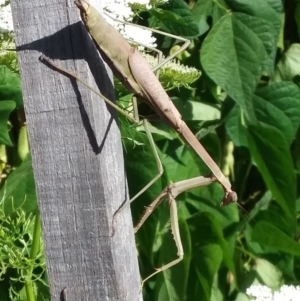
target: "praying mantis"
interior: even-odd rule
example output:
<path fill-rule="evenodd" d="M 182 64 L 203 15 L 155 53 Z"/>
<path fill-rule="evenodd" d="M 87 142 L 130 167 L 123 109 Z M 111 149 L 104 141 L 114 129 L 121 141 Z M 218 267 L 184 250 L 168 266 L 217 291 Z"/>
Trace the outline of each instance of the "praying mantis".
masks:
<path fill-rule="evenodd" d="M 179 232 L 175 197 L 182 192 L 194 188 L 208 185 L 215 181 L 221 184 L 225 193 L 221 207 L 237 201 L 237 195 L 231 188 L 231 184 L 211 157 L 183 120 L 179 112 L 163 88 L 154 72 L 158 70 L 166 61 L 161 62 L 152 70 L 137 49 L 131 46 L 118 31 L 113 28 L 98 12 L 98 11 L 84 0 L 76 0 L 75 3 L 80 10 L 82 20 L 93 39 L 103 58 L 110 67 L 115 75 L 134 95 L 133 103 L 135 108 L 133 117 L 125 113 L 122 109 L 89 86 L 75 75 L 54 65 L 42 55 L 41 59 L 62 72 L 67 74 L 83 84 L 102 97 L 105 101 L 119 112 L 123 114 L 131 121 L 137 125 L 139 122 L 139 118 L 136 108 L 136 98 L 150 105 L 160 118 L 174 129 L 188 145 L 190 145 L 210 169 L 212 173 L 212 177 L 204 177 L 202 176 L 178 182 L 167 186 L 157 198 L 147 208 L 135 229 L 136 232 L 152 212 L 166 196 L 169 200 L 171 220 L 171 227 L 178 252 L 178 258 L 158 269 L 144 280 L 142 284 L 147 280 L 156 274 L 171 267 L 179 262 L 183 258 L 184 254 Z M 113 219 L 128 205 L 152 185 L 163 173 L 162 166 L 152 137 L 147 125 L 147 121 L 145 118 L 143 122 L 146 133 L 153 148 L 154 155 L 159 171 L 155 178 L 150 181 L 141 191 L 130 200 L 121 206 L 114 215 Z M 174 53 L 168 60 L 176 56 L 181 51 L 187 47 L 189 43 L 185 43 L 180 50 Z"/>

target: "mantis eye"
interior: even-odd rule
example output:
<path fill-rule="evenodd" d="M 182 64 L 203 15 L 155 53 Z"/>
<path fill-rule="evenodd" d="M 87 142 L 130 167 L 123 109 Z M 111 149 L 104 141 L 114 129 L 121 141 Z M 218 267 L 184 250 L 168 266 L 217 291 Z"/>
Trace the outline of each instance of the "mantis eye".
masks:
<path fill-rule="evenodd" d="M 231 191 L 226 191 L 225 195 L 222 202 L 220 204 L 221 208 L 222 207 L 226 206 L 232 203 L 236 203 L 238 199 L 238 197 L 236 193 L 237 192 Z"/>

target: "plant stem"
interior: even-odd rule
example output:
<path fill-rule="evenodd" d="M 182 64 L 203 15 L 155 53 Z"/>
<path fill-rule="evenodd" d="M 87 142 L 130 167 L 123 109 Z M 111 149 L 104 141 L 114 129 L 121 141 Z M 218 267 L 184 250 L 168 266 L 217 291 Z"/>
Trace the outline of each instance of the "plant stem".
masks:
<path fill-rule="evenodd" d="M 34 291 L 33 286 L 33 282 L 30 280 L 25 282 L 25 289 L 26 293 L 27 301 L 35 301 Z"/>
<path fill-rule="evenodd" d="M 40 247 L 40 239 L 41 233 L 40 216 L 38 210 L 36 214 L 36 215 L 34 228 L 32 245 L 31 250 L 30 258 L 33 259 L 35 259 L 36 256 L 39 251 Z"/>
<path fill-rule="evenodd" d="M 33 260 L 35 259 L 39 251 L 40 247 L 40 240 L 41 232 L 40 217 L 38 210 L 36 213 L 33 235 L 32 245 L 31 248 L 30 259 Z M 34 286 L 32 279 L 32 268 L 29 274 L 25 283 L 25 288 L 27 297 L 27 301 L 35 301 Z"/>

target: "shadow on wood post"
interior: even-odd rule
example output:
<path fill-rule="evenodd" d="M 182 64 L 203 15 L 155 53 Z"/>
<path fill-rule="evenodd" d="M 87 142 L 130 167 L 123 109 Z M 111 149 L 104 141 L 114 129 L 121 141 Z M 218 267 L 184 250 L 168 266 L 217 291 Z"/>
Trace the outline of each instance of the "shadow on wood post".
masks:
<path fill-rule="evenodd" d="M 112 238 L 112 215 L 128 196 L 124 168 L 121 140 L 115 113 L 100 99 L 90 91 L 63 75 L 50 69 L 37 59 L 44 53 L 58 65 L 76 74 L 91 84 L 98 87 L 104 95 L 113 100 L 113 87 L 102 62 L 80 21 L 79 12 L 72 1 L 58 0 L 41 0 L 21 1 L 11 0 L 23 94 L 39 208 L 42 222 L 48 276 L 52 301 L 61 300 L 63 288 L 68 301 L 79 300 L 111 300 L 137 301 L 142 300 L 139 284 L 140 282 L 131 216 L 129 208 L 118 216 L 115 224 L 116 232 Z"/>

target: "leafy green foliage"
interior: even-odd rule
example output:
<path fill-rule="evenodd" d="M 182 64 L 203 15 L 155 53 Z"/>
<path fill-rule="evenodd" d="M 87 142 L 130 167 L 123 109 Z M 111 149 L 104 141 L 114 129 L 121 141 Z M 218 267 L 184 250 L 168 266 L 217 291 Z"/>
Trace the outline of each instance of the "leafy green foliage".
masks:
<path fill-rule="evenodd" d="M 0 54 L 0 175 L 0 274 L 0 301 L 17 300 L 44 300 L 49 299 L 49 291 L 46 277 L 43 245 L 41 241 L 40 219 L 37 210 L 35 187 L 31 162 L 31 158 L 28 154 L 28 144 L 22 98 L 20 78 L 16 72 L 17 68 L 15 52 L 5 52 Z M 0 33 L 0 49 L 7 48 L 15 48 L 12 36 L 7 33 Z"/>
<path fill-rule="evenodd" d="M 297 191 L 300 145 L 299 127 L 300 121 L 300 103 L 298 58 L 299 36 L 296 25 L 288 30 L 296 32 L 296 39 L 287 41 L 282 15 L 283 8 L 280 0 L 247 1 L 241 0 L 197 1 L 188 5 L 182 1 L 177 0 L 148 13 L 149 24 L 172 33 L 194 38 L 193 45 L 181 57 L 182 63 L 199 68 L 202 75 L 190 90 L 171 90 L 170 95 L 187 123 L 222 169 L 227 171 L 234 189 L 238 194 L 240 203 L 249 212 L 244 216 L 237 206 L 219 207 L 224 194 L 220 185 L 216 184 L 187 191 L 177 197 L 180 230 L 185 254 L 182 262 L 150 279 L 144 286 L 144 300 L 249 300 L 245 293 L 250 284 L 263 283 L 277 290 L 282 284 L 299 283 L 299 252 L 295 238 L 299 232 L 297 225 L 299 195 Z M 153 121 L 151 130 L 160 154 L 164 169 L 164 175 L 132 205 L 134 220 L 138 221 L 142 211 L 168 184 L 200 175 L 209 175 L 210 171 L 188 146 L 183 145 L 175 132 L 168 130 L 159 122 Z M 137 241 L 142 279 L 154 272 L 154 269 L 176 259 L 176 249 L 169 224 L 168 204 L 163 202 L 153 213 L 137 233 Z M 157 174 L 157 168 L 142 127 L 129 127 L 122 121 L 122 133 L 130 193 L 132 197 Z M 160 46 L 166 55 L 177 42 L 168 38 L 160 38 Z M 294 17 L 294 11 L 286 9 L 285 21 Z M 154 113 L 141 106 L 142 116 Z M 183 19 L 190 26 L 182 26 Z M 295 21 L 300 24 L 297 12 Z"/>
<path fill-rule="evenodd" d="M 9 133 L 8 121 L 10 113 L 15 109 L 15 102 L 13 101 L 1 101 L 0 104 L 0 143 L 6 145 L 12 146 L 12 143 L 10 138 Z"/>
<path fill-rule="evenodd" d="M 232 301 L 249 300 L 244 291 L 252 284 L 262 283 L 276 289 L 282 285 L 299 283 L 300 274 L 298 237 L 299 233 L 298 223 L 300 208 L 299 193 L 296 188 L 299 182 L 300 160 L 300 98 L 299 85 L 300 5 L 295 3 L 282 7 L 282 0 L 262 0 L 258 1 L 238 0 L 204 0 L 187 3 L 182 0 L 173 0 L 163 6 L 141 14 L 143 22 L 171 33 L 194 39 L 191 47 L 181 55 L 181 63 L 198 68 L 203 75 L 190 87 L 177 89 L 181 81 L 170 83 L 172 74 L 162 82 L 165 88 L 176 87 L 169 93 L 183 118 L 230 180 L 239 197 L 239 202 L 249 213 L 243 214 L 236 205 L 219 207 L 225 193 L 218 183 L 184 192 L 176 198 L 184 257 L 180 263 L 155 276 L 144 284 L 144 300 L 228 300 Z M 29 235 L 32 227 L 31 215 L 37 212 L 30 158 L 4 152 L 7 161 L 1 162 L 1 171 L 7 178 L 0 191 L 3 209 L 0 219 L 5 215 L 8 232 L 0 230 L 0 240 L 5 238 L 7 246 L 18 237 Z M 192 150 L 181 141 L 176 132 L 161 122 L 153 121 L 150 127 L 164 168 L 164 173 L 158 181 L 132 204 L 133 220 L 137 223 L 144 209 L 169 184 L 201 175 L 208 176 L 211 172 Z M 136 236 L 142 278 L 148 277 L 157 268 L 175 259 L 177 251 L 170 229 L 169 204 L 164 201 L 153 213 L 138 232 Z M 157 173 L 157 166 L 143 128 L 130 125 L 124 117 L 120 116 L 120 123 L 126 168 L 131 197 L 141 190 Z M 0 135 L 2 144 L 15 146 L 19 140 L 9 128 L 18 130 L 25 125 L 14 122 L 13 114 L 22 110 L 19 77 L 2 66 L 0 70 Z M 166 37 L 159 37 L 159 47 L 167 56 L 179 42 Z M 25 267 L 17 264 L 12 267 L 16 281 L 22 283 L 19 295 L 25 301 L 23 280 L 17 275 Z M 118 89 L 119 104 L 130 111 L 129 98 L 125 89 Z M 36 287 L 40 293 L 46 288 L 42 264 Z M 153 111 L 141 103 L 139 107 L 141 116 L 153 116 Z M 11 274 L 5 273 L 2 280 L 9 288 Z M 9 301 L 9 291 L 0 286 L 1 295 Z M 23 231 L 12 227 L 13 223 L 28 225 Z M 1 254 L 1 266 L 7 266 L 7 254 Z M 32 271 L 35 267 L 25 254 L 28 269 Z M 25 253 L 19 245 L 16 251 Z M 294 18 L 294 24 L 288 21 Z"/>
<path fill-rule="evenodd" d="M 3 66 L 1 66 L 0 71 L 0 101 L 5 100 L 14 100 L 17 108 L 22 108 L 23 104 L 22 97 L 20 81 L 20 79 L 19 75 L 14 72 L 10 71 L 7 67 Z"/>
<path fill-rule="evenodd" d="M 156 21 L 157 25 L 162 31 L 169 32 L 176 35 L 190 39 L 196 38 L 200 33 L 197 24 L 193 18 L 191 11 L 188 6 L 184 1 L 180 0 L 175 0 L 165 3 L 165 9 L 157 9 L 152 11 L 153 19 Z"/>
<path fill-rule="evenodd" d="M 8 177 L 0 191 L 0 199 L 4 200 L 3 210 L 8 214 L 12 214 L 16 210 L 22 208 L 28 213 L 36 213 L 37 208 L 34 179 L 32 169 L 30 156 L 27 156 L 23 162 L 13 171 L 11 173 Z"/>

